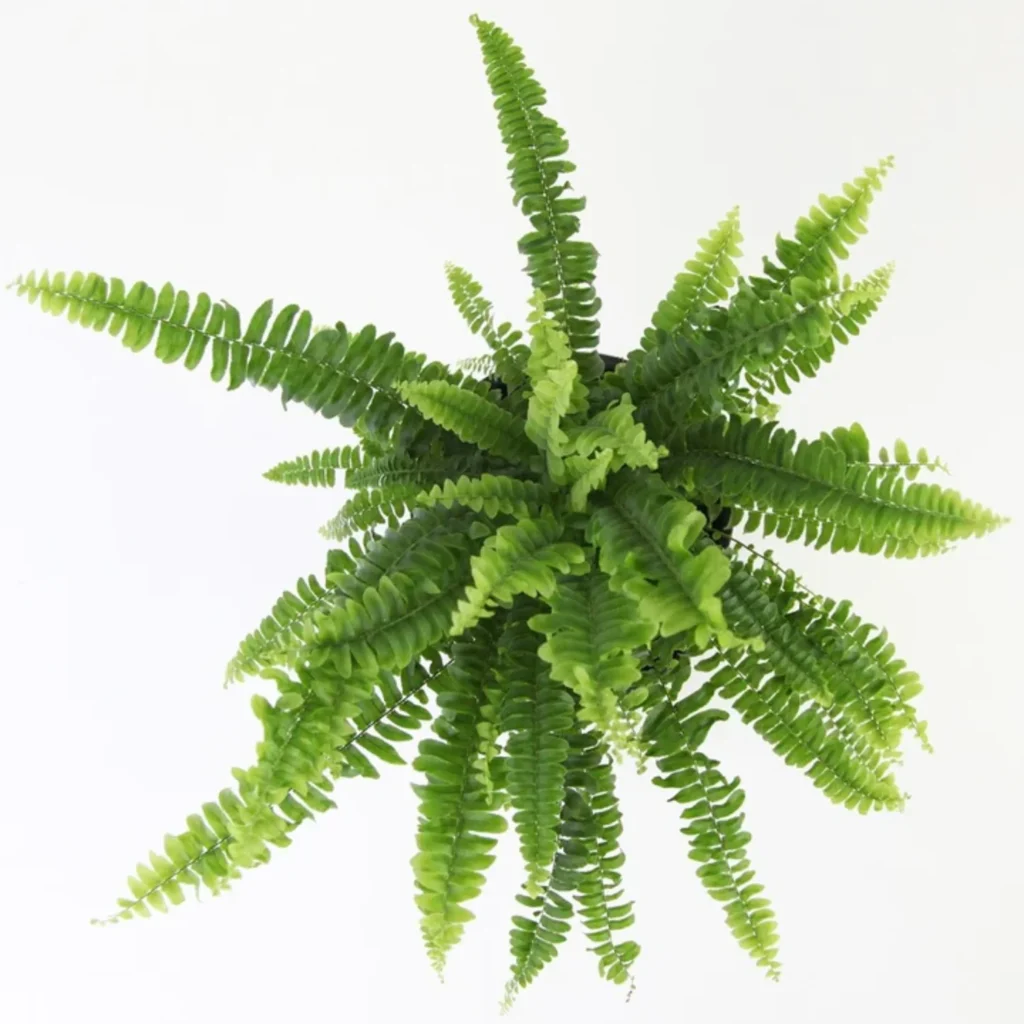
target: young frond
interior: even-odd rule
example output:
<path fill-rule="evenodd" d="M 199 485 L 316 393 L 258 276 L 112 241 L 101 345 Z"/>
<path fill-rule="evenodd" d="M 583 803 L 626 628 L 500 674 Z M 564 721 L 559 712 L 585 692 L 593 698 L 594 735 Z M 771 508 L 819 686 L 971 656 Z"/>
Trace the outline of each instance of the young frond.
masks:
<path fill-rule="evenodd" d="M 259 306 L 243 332 L 238 311 L 225 301 L 215 303 L 203 292 L 191 304 L 188 293 L 167 283 L 158 292 L 141 280 L 128 290 L 121 279 L 77 272 L 36 275 L 32 272 L 16 281 L 17 291 L 33 302 L 38 298 L 44 311 L 97 331 L 106 330 L 134 352 L 142 351 L 156 336 L 155 355 L 167 364 L 180 361 L 191 371 L 201 363 L 208 348 L 211 352 L 211 377 L 216 383 L 227 377 L 229 391 L 247 382 L 271 390 L 280 389 L 284 402 L 298 401 L 327 417 L 375 433 L 387 432 L 406 411 L 396 392 L 398 382 L 418 379 L 426 359 L 408 351 L 389 334 L 378 335 L 372 324 L 352 335 L 342 323 L 311 336 L 312 314 L 294 305 L 285 306 L 274 318 L 271 300 Z"/>
<path fill-rule="evenodd" d="M 556 589 L 556 574 L 584 571 L 586 556 L 578 544 L 562 539 L 564 528 L 552 515 L 547 514 L 535 519 L 524 519 L 514 524 L 499 527 L 495 533 L 487 538 L 471 562 L 472 582 L 459 602 L 451 623 L 450 635 L 458 636 L 484 618 L 495 614 L 495 606 L 508 606 L 517 595 L 524 594 L 529 597 L 548 596 Z"/>
<path fill-rule="evenodd" d="M 523 52 L 501 28 L 474 15 L 472 19 L 483 53 L 488 83 L 495 98 L 500 132 L 508 153 L 514 201 L 529 218 L 532 230 L 520 239 L 519 249 L 527 258 L 526 269 L 534 287 L 546 295 L 547 308 L 578 354 L 596 347 L 599 327 L 596 315 L 600 307 L 593 284 L 598 256 L 593 245 L 575 238 L 579 228 L 578 214 L 585 208 L 585 198 L 569 196 L 570 187 L 564 176 L 576 168 L 565 156 L 568 146 L 563 128 L 541 111 L 547 96 L 524 61 Z M 583 378 L 588 380 L 601 374 L 599 360 L 580 360 Z"/>
<path fill-rule="evenodd" d="M 588 525 L 588 539 L 598 548 L 600 569 L 611 578 L 612 587 L 634 600 L 636 615 L 655 626 L 662 637 L 692 632 L 693 644 L 704 648 L 713 639 L 727 647 L 739 642 L 726 623 L 717 594 L 729 576 L 729 561 L 713 544 L 696 553 L 691 551 L 706 525 L 706 516 L 651 474 L 637 473 L 625 478 L 613 492 L 611 503 L 595 511 Z"/>
<path fill-rule="evenodd" d="M 528 463 L 536 452 L 526 435 L 523 421 L 480 392 L 439 380 L 403 385 L 400 389 L 402 397 L 418 409 L 428 420 L 453 433 L 461 440 L 514 463 Z"/>
<path fill-rule="evenodd" d="M 669 292 L 659 305 L 652 318 L 652 326 L 645 333 L 640 345 L 646 349 L 654 348 L 664 336 L 673 334 L 690 321 L 696 312 L 716 302 L 725 302 L 736 282 L 738 271 L 734 260 L 741 256 L 740 243 L 743 239 L 739 226 L 739 209 L 734 207 L 708 236 L 700 239 L 698 243 L 699 250 L 692 260 L 688 261 L 683 272 L 677 275 Z"/>
<path fill-rule="evenodd" d="M 754 280 L 755 286 L 766 290 L 789 288 L 796 279 L 803 278 L 821 282 L 836 272 L 836 259 L 846 259 L 849 254 L 848 249 L 867 229 L 865 225 L 871 201 L 882 186 L 882 180 L 894 164 L 893 157 L 887 156 L 872 167 L 866 167 L 861 175 L 843 186 L 843 194 L 838 196 L 820 195 L 816 206 L 812 206 L 807 215 L 798 219 L 794 239 L 784 239 L 781 235 L 776 238 L 776 264 L 766 257 L 763 262 L 765 278 Z"/>
<path fill-rule="evenodd" d="M 585 577 L 561 580 L 548 601 L 550 611 L 530 618 L 529 625 L 546 637 L 538 653 L 550 666 L 551 676 L 574 691 L 581 703 L 576 717 L 598 727 L 614 749 L 638 753 L 632 733 L 636 723 L 624 713 L 619 702 L 623 693 L 640 678 L 641 672 L 633 651 L 647 647 L 657 630 L 651 621 L 634 615 L 632 599 L 612 590 L 607 576 L 603 572 L 593 571 Z"/>
<path fill-rule="evenodd" d="M 449 509 L 455 503 L 494 518 L 500 515 L 512 515 L 518 518 L 528 518 L 544 506 L 549 494 L 548 488 L 536 481 L 486 473 L 481 476 L 473 478 L 462 476 L 457 480 L 448 479 L 440 486 L 436 485 L 429 491 L 421 492 L 416 499 L 418 504 L 430 507 L 441 505 Z"/>
<path fill-rule="evenodd" d="M 909 483 L 881 467 L 851 461 L 835 445 L 818 440 L 798 442 L 795 433 L 753 418 L 744 424 L 738 417 L 722 417 L 677 430 L 667 444 L 673 453 L 666 474 L 706 501 L 733 509 L 732 525 L 743 523 L 749 532 L 761 527 L 765 534 L 823 547 L 829 543 L 832 551 L 884 552 L 886 557 L 911 557 L 942 552 L 952 541 L 987 534 L 1006 520 L 938 484 Z"/>
<path fill-rule="evenodd" d="M 483 296 L 481 285 L 465 270 L 449 262 L 445 267 L 449 290 L 458 310 L 474 334 L 480 334 L 491 349 L 492 355 L 478 358 L 489 362 L 472 365 L 470 371 L 481 376 L 495 371 L 508 386 L 516 386 L 522 378 L 522 367 L 527 356 L 526 346 L 518 344 L 523 332 L 513 329 L 510 323 L 504 322 L 495 326 L 492 303 Z"/>

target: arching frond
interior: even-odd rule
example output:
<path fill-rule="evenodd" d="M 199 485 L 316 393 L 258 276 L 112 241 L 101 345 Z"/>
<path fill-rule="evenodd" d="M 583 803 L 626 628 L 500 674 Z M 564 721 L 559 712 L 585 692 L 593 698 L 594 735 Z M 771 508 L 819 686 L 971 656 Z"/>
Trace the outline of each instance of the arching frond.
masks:
<path fill-rule="evenodd" d="M 508 153 L 514 201 L 530 219 L 532 230 L 519 241 L 519 249 L 527 258 L 526 268 L 534 287 L 547 296 L 547 307 L 577 353 L 597 346 L 599 302 L 593 286 L 598 254 L 592 244 L 574 238 L 580 228 L 578 214 L 586 207 L 584 198 L 568 196 L 570 186 L 563 176 L 576 168 L 565 156 L 568 146 L 563 128 L 541 111 L 547 96 L 524 61 L 522 51 L 502 29 L 475 16 L 472 20 L 482 49 L 488 82 L 494 95 L 500 131 Z M 599 360 L 580 360 L 584 379 L 596 378 L 602 370 Z"/>
<path fill-rule="evenodd" d="M 523 421 L 480 393 L 440 380 L 402 385 L 401 396 L 413 405 L 429 420 L 450 431 L 464 441 L 513 462 L 529 462 L 534 453 L 533 446 L 527 438 Z"/>
<path fill-rule="evenodd" d="M 910 557 L 941 552 L 954 540 L 986 534 L 1004 522 L 1000 517 L 938 484 L 909 483 L 880 468 L 849 461 L 834 445 L 817 440 L 797 442 L 796 433 L 753 419 L 744 424 L 736 417 L 724 417 L 676 430 L 668 444 L 673 454 L 666 474 L 707 501 L 734 509 L 733 523 L 791 540 L 801 539 L 820 548 L 831 542 L 831 551 L 884 552 L 885 556 Z"/>
<path fill-rule="evenodd" d="M 340 323 L 311 336 L 312 315 L 294 305 L 285 306 L 275 317 L 269 299 L 256 310 L 243 333 L 238 311 L 225 301 L 215 303 L 203 292 L 191 304 L 189 294 L 166 283 L 158 292 L 141 280 L 127 290 L 119 277 L 108 280 L 96 274 L 43 274 L 37 279 L 34 272 L 16 280 L 17 290 L 32 302 L 39 298 L 43 310 L 54 315 L 64 315 L 73 323 L 121 337 L 125 347 L 140 352 L 156 337 L 155 355 L 167 364 L 182 360 L 186 369 L 196 369 L 210 348 L 212 380 L 219 381 L 227 377 L 229 390 L 248 382 L 271 390 L 280 389 L 285 401 L 298 401 L 348 427 L 359 425 L 372 432 L 384 432 L 400 418 L 405 408 L 394 387 L 400 382 L 418 379 L 425 362 L 423 356 L 407 352 L 392 334 L 379 335 L 371 324 L 353 335 Z"/>
<path fill-rule="evenodd" d="M 357 492 L 320 530 L 321 535 L 332 541 L 340 541 L 355 533 L 364 531 L 385 523 L 394 530 L 401 518 L 408 512 L 420 490 L 420 484 L 414 481 L 389 484 L 379 489 Z"/>

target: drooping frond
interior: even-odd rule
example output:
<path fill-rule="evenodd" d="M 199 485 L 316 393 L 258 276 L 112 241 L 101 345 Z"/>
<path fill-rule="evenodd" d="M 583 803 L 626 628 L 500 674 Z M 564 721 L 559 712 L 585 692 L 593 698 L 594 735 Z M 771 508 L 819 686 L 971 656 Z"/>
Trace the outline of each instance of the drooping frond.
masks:
<path fill-rule="evenodd" d="M 843 186 L 843 194 L 839 196 L 820 195 L 816 206 L 811 206 L 807 216 L 798 219 L 794 239 L 784 239 L 781 235 L 776 238 L 776 263 L 765 257 L 763 262 L 765 278 L 753 280 L 754 285 L 765 290 L 786 289 L 799 277 L 822 282 L 836 272 L 836 259 L 848 258 L 848 247 L 867 231 L 865 224 L 870 204 L 882 185 L 882 180 L 893 165 L 893 157 L 888 156 L 872 167 L 866 167 L 861 175 Z"/>
<path fill-rule="evenodd" d="M 474 915 L 463 904 L 479 895 L 485 878 L 483 873 L 494 861 L 495 836 L 506 829 L 506 819 L 491 810 L 488 794 L 474 768 L 478 755 L 478 735 L 483 699 L 479 676 L 487 671 L 493 654 L 493 639 L 486 630 L 453 647 L 451 662 L 438 696 L 443 710 L 433 727 L 438 738 L 422 740 L 413 767 L 424 774 L 426 781 L 413 787 L 419 798 L 418 852 L 412 861 L 417 889 L 416 903 L 422 914 L 421 928 L 431 963 L 439 973 L 443 970 L 448 952 L 460 939 L 464 926 Z"/>
<path fill-rule="evenodd" d="M 739 618 L 755 610 L 744 628 L 755 628 L 756 609 L 773 609 L 767 615 L 773 625 L 761 626 L 769 653 L 780 631 L 800 653 L 803 663 L 828 692 L 828 705 L 850 723 L 855 734 L 884 755 L 897 757 L 903 732 L 914 731 L 925 750 L 931 750 L 925 723 L 919 720 L 911 701 L 922 689 L 918 674 L 907 670 L 906 663 L 898 659 L 885 631 L 865 622 L 853 612 L 849 601 L 837 602 L 812 592 L 790 571 L 785 571 L 767 554 L 754 552 L 744 567 L 736 566 L 726 590 L 739 598 L 730 610 Z M 785 656 L 771 659 L 778 675 L 793 684 L 796 677 L 787 671 Z"/>
<path fill-rule="evenodd" d="M 493 615 L 496 605 L 508 606 L 517 595 L 524 594 L 530 597 L 549 596 L 556 587 L 556 574 L 571 572 L 585 564 L 585 554 L 577 544 L 562 539 L 563 525 L 549 514 L 533 519 L 524 519 L 514 524 L 503 526 L 485 540 L 479 553 L 473 557 L 471 565 L 472 581 L 459 603 L 451 624 L 450 634 L 456 637 L 485 617 Z"/>
<path fill-rule="evenodd" d="M 634 923 L 633 903 L 623 900 L 621 868 L 625 860 L 619 841 L 622 831 L 622 818 L 616 794 L 613 768 L 607 757 L 603 757 L 601 763 L 591 770 L 588 794 L 592 835 L 585 840 L 589 863 L 587 869 L 581 873 L 576 895 L 580 907 L 579 914 L 588 937 L 593 944 L 591 951 L 597 956 L 601 976 L 617 984 L 633 981 L 630 970 L 640 951 L 639 945 L 633 940 L 618 941 L 620 932 Z"/>
<path fill-rule="evenodd" d="M 217 801 L 203 804 L 202 814 L 189 815 L 185 832 L 166 835 L 162 853 L 150 852 L 148 863 L 139 863 L 134 874 L 127 879 L 131 898 L 118 898 L 119 911 L 107 919 L 96 919 L 93 923 L 111 923 L 136 917 L 149 917 L 153 909 L 166 913 L 169 904 L 176 905 L 184 902 L 183 887 L 190 886 L 198 893 L 202 885 L 215 896 L 230 888 L 230 883 L 240 877 L 240 871 L 228 857 L 227 849 L 230 839 L 229 823 L 238 801 L 237 795 L 231 790 L 224 790 Z"/>
<path fill-rule="evenodd" d="M 707 518 L 651 474 L 637 473 L 625 478 L 612 494 L 610 504 L 595 511 L 588 525 L 588 539 L 598 547 L 601 570 L 611 578 L 613 588 L 626 594 L 636 602 L 636 614 L 657 626 L 659 633 L 666 637 L 692 631 L 693 641 L 700 648 L 714 639 L 725 646 L 739 642 L 726 623 L 717 594 L 729 576 L 729 561 L 713 544 L 695 554 L 690 550 L 701 535 Z"/>
<path fill-rule="evenodd" d="M 308 455 L 304 454 L 292 459 L 279 463 L 263 474 L 266 479 L 288 485 L 301 485 L 319 487 L 335 487 L 338 470 L 344 471 L 360 463 L 360 449 L 351 447 L 336 447 L 331 449 L 317 450 Z"/>
<path fill-rule="evenodd" d="M 526 269 L 534 286 L 547 296 L 547 307 L 577 353 L 592 349 L 597 345 L 599 325 L 596 316 L 600 305 L 593 286 L 598 254 L 593 245 L 574 238 L 580 228 L 578 214 L 585 208 L 585 198 L 568 196 L 570 187 L 564 176 L 576 168 L 565 156 L 568 146 L 563 129 L 551 118 L 541 112 L 547 96 L 524 61 L 522 51 L 502 28 L 473 16 L 473 20 L 482 49 L 488 82 L 494 96 L 500 131 L 510 159 L 509 166 L 515 202 L 529 218 L 532 230 L 519 241 L 519 249 L 527 258 Z M 584 379 L 596 378 L 602 370 L 598 359 L 580 360 Z"/>
<path fill-rule="evenodd" d="M 667 443 L 673 453 L 665 474 L 705 500 L 733 509 L 732 525 L 743 523 L 749 532 L 761 527 L 764 533 L 823 547 L 831 541 L 831 551 L 884 552 L 886 557 L 910 557 L 943 551 L 952 541 L 988 533 L 1004 522 L 998 515 L 936 484 L 909 483 L 882 468 L 850 461 L 835 445 L 818 440 L 806 441 L 772 423 L 751 419 L 746 424 L 736 417 L 724 417 L 678 429 Z"/>
<path fill-rule="evenodd" d="M 504 745 L 507 759 L 506 783 L 527 875 L 526 892 L 530 897 L 540 897 L 550 877 L 558 839 L 560 815 L 565 797 L 566 760 L 570 749 L 569 736 L 573 729 L 573 701 L 568 691 L 551 677 L 548 666 L 537 653 L 540 639 L 528 626 L 527 619 L 536 608 L 524 603 L 518 603 L 508 615 L 501 639 L 497 675 L 503 691 L 499 720 L 500 731 L 508 737 Z"/>
<path fill-rule="evenodd" d="M 314 574 L 297 581 L 295 592 L 285 591 L 275 603 L 269 615 L 262 620 L 259 627 L 243 639 L 226 669 L 225 682 L 240 682 L 246 675 L 257 675 L 264 668 L 280 663 L 280 653 L 283 648 L 295 643 L 303 634 L 304 624 L 314 622 L 318 614 L 323 614 L 333 599 L 332 592 L 322 586 Z"/>
<path fill-rule="evenodd" d="M 800 768 L 833 802 L 864 813 L 879 809 L 897 810 L 903 807 L 903 796 L 878 751 L 865 744 L 851 748 L 841 730 L 830 724 L 815 702 L 802 700 L 782 680 L 772 677 L 770 665 L 751 650 L 724 652 L 725 664 L 717 668 L 716 683 L 722 696 L 731 699 L 744 722 L 751 725 L 787 763 Z"/>
<path fill-rule="evenodd" d="M 43 310 L 94 330 L 106 330 L 133 351 L 141 351 L 156 337 L 155 355 L 167 364 L 182 360 L 187 369 L 195 369 L 211 349 L 211 378 L 218 382 L 227 377 L 229 390 L 248 382 L 272 390 L 280 388 L 284 401 L 298 401 L 323 415 L 374 433 L 386 432 L 406 410 L 395 389 L 398 382 L 418 379 L 424 366 L 424 357 L 407 351 L 389 334 L 378 335 L 372 324 L 352 335 L 342 323 L 311 336 L 312 314 L 294 305 L 285 306 L 275 317 L 269 299 L 256 310 L 243 333 L 238 311 L 227 302 L 214 302 L 203 292 L 191 304 L 188 293 L 167 284 L 158 292 L 141 280 L 128 290 L 119 278 L 106 279 L 96 274 L 42 274 L 38 279 L 33 272 L 16 280 L 17 290 L 32 302 L 39 298 Z"/>
<path fill-rule="evenodd" d="M 718 769 L 718 762 L 697 750 L 683 749 L 658 759 L 658 767 L 662 775 L 654 780 L 655 784 L 672 791 L 671 800 L 682 805 L 683 834 L 687 836 L 691 848 L 689 857 L 701 864 L 696 873 L 712 897 L 723 904 L 728 926 L 741 947 L 774 979 L 779 976 L 777 925 L 769 900 L 763 896 L 763 886 L 757 882 L 746 852 L 751 835 L 744 830 L 744 815 L 741 810 L 745 797 L 738 778 L 728 781 Z"/>
<path fill-rule="evenodd" d="M 596 724 L 614 748 L 636 751 L 632 731 L 635 723 L 623 715 L 618 698 L 642 675 L 633 650 L 647 647 L 657 629 L 651 620 L 635 615 L 633 599 L 611 589 L 608 577 L 603 572 L 593 571 L 585 577 L 562 581 L 548 600 L 550 611 L 530 618 L 530 627 L 547 637 L 537 653 L 550 665 L 551 677 L 574 691 L 580 699 L 579 720 Z"/>
<path fill-rule="evenodd" d="M 698 241 L 699 250 L 693 259 L 686 263 L 684 272 L 677 275 L 671 289 L 652 317 L 652 326 L 645 333 L 641 343 L 646 350 L 655 347 L 665 335 L 672 335 L 691 319 L 695 312 L 715 302 L 725 301 L 735 284 L 738 272 L 734 260 L 742 256 L 739 243 L 743 240 L 739 227 L 739 208 L 733 208 L 708 236 Z"/>
<path fill-rule="evenodd" d="M 442 486 L 435 485 L 429 492 L 421 492 L 416 499 L 418 504 L 429 507 L 440 505 L 450 509 L 453 504 L 462 505 L 493 518 L 502 514 L 525 518 L 537 512 L 544 504 L 549 495 L 547 488 L 537 481 L 485 473 L 481 476 L 473 478 L 462 476 L 458 480 L 446 479 Z"/>
<path fill-rule="evenodd" d="M 462 440 L 512 462 L 529 462 L 535 451 L 525 433 L 524 422 L 489 398 L 465 386 L 461 387 L 442 380 L 404 384 L 400 389 L 402 397 L 418 409 L 427 419 L 453 433 Z"/>
<path fill-rule="evenodd" d="M 502 380 L 509 386 L 516 386 L 522 378 L 522 368 L 527 356 L 526 346 L 517 344 L 522 337 L 522 332 L 513 329 L 511 323 L 494 324 L 492 303 L 483 296 L 481 286 L 466 270 L 448 262 L 445 267 L 449 290 L 459 311 L 474 334 L 480 334 L 493 352 L 489 358 Z"/>

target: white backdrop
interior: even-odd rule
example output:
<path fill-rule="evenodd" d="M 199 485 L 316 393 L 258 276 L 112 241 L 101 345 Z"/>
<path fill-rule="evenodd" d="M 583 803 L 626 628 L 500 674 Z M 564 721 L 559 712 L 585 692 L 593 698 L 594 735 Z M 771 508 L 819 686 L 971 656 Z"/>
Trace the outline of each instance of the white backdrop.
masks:
<path fill-rule="evenodd" d="M 315 530 L 341 503 L 338 493 L 280 488 L 260 478 L 280 458 L 347 440 L 338 426 L 249 388 L 236 393 L 53 319 L 0 292 L 4 387 L 0 421 L 5 496 L 0 534 L 0 597 L 5 643 L 0 1017 L 13 1022 L 235 1020 L 490 1020 L 505 980 L 517 851 L 509 840 L 442 987 L 423 956 L 412 897 L 415 803 L 404 770 L 343 787 L 335 810 L 218 901 L 191 902 L 165 918 L 97 930 L 87 920 L 110 911 L 134 862 L 247 764 L 258 732 L 245 687 L 224 692 L 221 671 L 234 646 L 299 574 L 320 571 L 325 545 Z M 605 350 L 627 352 L 697 239 L 735 203 L 741 204 L 747 270 L 816 198 L 891 151 L 898 159 L 849 267 L 856 274 L 895 258 L 894 290 L 863 336 L 785 405 L 784 422 L 807 433 L 860 419 L 877 445 L 902 437 L 945 458 L 961 491 L 1007 514 L 1019 513 L 1020 252 L 1024 12 L 1014 2 L 578 2 L 481 0 L 478 10 L 513 33 L 546 86 L 580 168 L 572 181 L 590 200 L 585 233 L 599 247 Z M 246 314 L 268 295 L 356 325 L 371 321 L 432 357 L 455 359 L 481 350 L 447 300 L 442 262 L 462 262 L 482 280 L 504 316 L 522 318 L 529 289 L 514 245 L 525 226 L 512 201 L 467 2 L 35 2 L 1 5 L 0 86 L 4 101 L 0 198 L 0 276 L 36 267 L 77 268 L 226 295 Z M 1020 1021 L 1021 821 L 1019 526 L 942 557 L 913 563 L 785 551 L 814 588 L 850 598 L 871 621 L 881 621 L 928 687 L 921 701 L 938 753 L 909 752 L 901 780 L 913 795 L 904 814 L 863 818 L 834 807 L 738 723 L 716 734 L 712 751 L 746 780 L 753 856 L 781 919 L 784 974 L 779 986 L 765 982 L 735 944 L 694 877 L 673 811 L 651 785 L 624 772 L 626 881 L 637 902 L 638 990 L 628 1007 L 576 941 L 522 998 L 516 1013 L 529 1020 L 769 1022 Z"/>

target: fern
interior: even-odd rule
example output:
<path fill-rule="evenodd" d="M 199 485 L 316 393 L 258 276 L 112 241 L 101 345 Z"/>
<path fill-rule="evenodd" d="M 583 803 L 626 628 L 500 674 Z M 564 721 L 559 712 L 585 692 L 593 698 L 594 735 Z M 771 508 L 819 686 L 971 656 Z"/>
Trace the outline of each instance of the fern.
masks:
<path fill-rule="evenodd" d="M 843 451 L 821 440 L 797 442 L 795 434 L 773 423 L 725 417 L 678 430 L 668 444 L 674 454 L 669 474 L 708 501 L 734 510 L 733 526 L 743 522 L 748 531 L 761 527 L 765 533 L 822 547 L 831 542 L 831 551 L 858 551 L 904 557 L 933 554 L 945 549 L 951 541 L 985 534 L 1005 522 L 999 516 L 963 498 L 953 490 L 916 482 L 909 485 L 886 471 L 857 462 L 849 463 Z"/>
<path fill-rule="evenodd" d="M 737 942 L 771 978 L 779 973 L 775 915 L 749 865 L 741 783 L 724 775 L 706 747 L 713 726 L 728 719 L 749 726 L 834 803 L 863 813 L 901 808 L 905 797 L 893 774 L 908 732 L 931 749 L 915 703 L 922 685 L 881 629 L 836 598 L 821 595 L 737 533 L 742 529 L 825 548 L 905 557 L 940 553 L 957 541 L 986 534 L 1006 520 L 920 475 L 946 465 L 902 440 L 875 451 L 859 422 L 803 440 L 777 424 L 775 399 L 820 371 L 872 317 L 891 285 L 891 263 L 856 282 L 839 270 L 890 167 L 888 158 L 813 207 L 756 276 L 741 276 L 737 210 L 711 230 L 659 304 L 637 348 L 624 358 L 598 353 L 597 251 L 579 238 L 585 201 L 571 192 L 565 133 L 544 111 L 546 95 L 512 38 L 492 23 L 474 18 L 517 204 L 531 223 L 519 245 L 533 294 L 522 328 L 497 320 L 477 281 L 458 266 L 445 266 L 451 298 L 489 352 L 452 369 L 415 354 L 376 328 L 314 327 L 310 313 L 263 303 L 246 323 L 228 302 L 88 274 L 26 275 L 14 287 L 45 310 L 194 370 L 203 362 L 230 389 L 253 383 L 352 429 L 358 444 L 339 439 L 267 470 L 269 481 L 350 491 L 325 533 L 335 541 L 322 574 L 301 578 L 239 645 L 226 678 L 258 676 L 271 690 L 251 698 L 260 731 L 253 762 L 136 868 L 109 921 L 149 916 L 183 901 L 188 888 L 217 895 L 293 841 L 301 825 L 333 807 L 336 786 L 412 763 L 419 811 L 413 874 L 427 956 L 440 972 L 469 922 L 502 830 L 513 824 L 526 874 L 510 933 L 512 961 L 504 1008 L 553 961 L 576 920 L 604 978 L 630 986 L 639 944 L 624 935 L 634 911 L 622 888 L 622 829 L 614 766 L 629 753 L 678 806 L 699 879 L 722 908 Z"/>
<path fill-rule="evenodd" d="M 499 128 L 508 153 L 515 202 L 529 218 L 532 230 L 519 240 L 519 249 L 527 258 L 527 271 L 534 286 L 546 296 L 547 308 L 566 335 L 573 350 L 584 351 L 596 347 L 599 325 L 595 315 L 600 307 L 593 285 L 598 253 L 591 244 L 574 238 L 580 228 L 578 215 L 586 206 L 585 198 L 569 196 L 570 186 L 563 176 L 576 168 L 565 156 L 568 148 L 563 128 L 540 110 L 546 103 L 546 94 L 523 59 L 522 51 L 500 27 L 474 16 L 473 20 L 482 49 L 488 81 L 496 100 Z M 581 366 L 587 379 L 597 376 L 600 367 L 593 359 Z"/>

